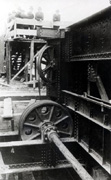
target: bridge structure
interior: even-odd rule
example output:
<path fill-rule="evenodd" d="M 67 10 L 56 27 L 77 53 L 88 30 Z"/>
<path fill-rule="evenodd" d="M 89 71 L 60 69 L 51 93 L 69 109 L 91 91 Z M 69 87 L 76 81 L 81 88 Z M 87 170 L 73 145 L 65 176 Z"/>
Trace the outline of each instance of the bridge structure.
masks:
<path fill-rule="evenodd" d="M 111 6 L 91 16 L 71 25 L 63 28 L 60 23 L 53 24 L 48 22 L 38 22 L 34 20 L 16 19 L 10 24 L 5 38 L 5 55 L 7 74 L 7 87 L 11 86 L 12 82 L 19 76 L 27 85 L 34 82 L 38 83 L 38 92 L 32 93 L 32 95 L 22 96 L 23 95 L 15 96 L 10 94 L 7 96 L 0 96 L 0 110 L 1 114 L 0 119 L 0 167 L 1 179 L 21 179 L 25 180 L 27 176 L 32 180 L 34 179 L 47 180 L 52 178 L 56 180 L 63 178 L 67 180 L 73 179 L 80 180 L 106 180 L 111 179 L 111 78 L 110 74 L 111 64 L 111 12 Z M 45 85 L 46 89 L 43 96 L 41 92 L 41 81 Z M 27 93 L 31 90 L 27 88 Z"/>

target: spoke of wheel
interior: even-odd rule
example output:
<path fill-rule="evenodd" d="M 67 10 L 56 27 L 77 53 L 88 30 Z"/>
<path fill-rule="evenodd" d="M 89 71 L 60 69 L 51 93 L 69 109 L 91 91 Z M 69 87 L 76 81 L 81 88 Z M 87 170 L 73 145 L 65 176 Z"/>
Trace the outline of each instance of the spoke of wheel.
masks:
<path fill-rule="evenodd" d="M 69 135 L 70 137 L 70 133 L 64 131 L 58 130 L 57 132 L 65 135 Z"/>
<path fill-rule="evenodd" d="M 37 125 L 35 124 L 32 124 L 25 122 L 24 125 L 27 126 L 35 128 L 39 128 L 37 129 L 41 128 Z"/>
<path fill-rule="evenodd" d="M 40 137 L 40 133 L 38 133 L 34 135 L 27 140 L 32 140 L 38 137 L 39 135 Z"/>
<path fill-rule="evenodd" d="M 66 116 L 61 119 L 55 122 L 54 125 L 56 125 L 62 122 L 68 118 L 70 117 L 68 116 Z"/>
<path fill-rule="evenodd" d="M 43 55 L 43 57 L 46 61 L 48 65 L 49 60 L 47 56 L 48 55 Z M 42 62 L 42 61 L 41 60 L 41 62 Z"/>
<path fill-rule="evenodd" d="M 37 107 L 35 110 L 38 117 L 41 122 L 43 122 L 42 118 L 41 118 L 37 109 Z"/>
<path fill-rule="evenodd" d="M 47 64 L 47 61 L 43 61 L 42 59 L 41 63 L 45 65 Z"/>
<path fill-rule="evenodd" d="M 47 70 L 48 72 L 51 67 L 51 65 L 49 65 L 44 69 L 43 68 L 42 73 L 47 73 Z"/>
<path fill-rule="evenodd" d="M 53 120 L 52 119 L 53 114 L 54 112 L 55 106 L 52 106 L 51 109 L 49 117 L 49 121 Z"/>

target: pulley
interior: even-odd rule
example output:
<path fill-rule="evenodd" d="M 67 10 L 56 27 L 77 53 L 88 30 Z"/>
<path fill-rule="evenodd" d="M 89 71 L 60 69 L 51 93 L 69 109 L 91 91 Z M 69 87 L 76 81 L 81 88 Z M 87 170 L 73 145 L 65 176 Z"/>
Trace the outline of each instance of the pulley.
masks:
<path fill-rule="evenodd" d="M 45 45 L 41 52 L 39 53 L 37 61 L 37 67 L 38 73 L 41 79 L 46 83 L 52 83 L 53 81 L 53 73 L 55 66 L 54 50 L 54 48 L 50 46 L 46 45 Z"/>
<path fill-rule="evenodd" d="M 93 180 L 93 179 L 82 166 L 78 161 L 66 147 L 61 141 L 59 137 L 71 137 L 73 132 L 73 121 L 69 113 L 64 107 L 57 103 L 49 100 L 40 100 L 42 101 L 38 101 L 32 104 L 28 107 L 26 109 L 23 113 L 20 120 L 20 131 L 21 139 L 24 140 L 30 140 L 37 139 L 37 140 L 41 139 L 44 141 L 49 142 L 53 142 L 58 148 L 64 156 L 72 166 L 73 169 L 75 170 L 82 180 Z"/>
<path fill-rule="evenodd" d="M 22 115 L 20 119 L 20 133 L 22 140 L 29 140 L 38 139 L 42 138 L 42 133 L 43 127 L 48 127 L 49 125 L 56 129 L 59 136 L 60 135 L 62 137 L 69 137 L 72 135 L 73 129 L 73 122 L 71 117 L 67 110 L 62 106 L 55 102 L 48 100 L 41 100 L 32 104 L 26 108 Z"/>

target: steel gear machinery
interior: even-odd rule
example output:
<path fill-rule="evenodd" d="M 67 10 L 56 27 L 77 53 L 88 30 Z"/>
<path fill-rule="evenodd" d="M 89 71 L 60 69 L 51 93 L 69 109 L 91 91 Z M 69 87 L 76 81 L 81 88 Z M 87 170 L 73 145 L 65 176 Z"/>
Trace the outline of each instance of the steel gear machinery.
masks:
<path fill-rule="evenodd" d="M 69 113 L 64 107 L 57 103 L 49 100 L 42 100 L 34 103 L 27 107 L 25 111 L 23 113 L 20 119 L 20 135 L 22 140 L 33 140 L 35 139 L 40 140 L 40 139 L 46 142 L 46 143 L 50 143 L 50 142 L 54 143 L 67 160 L 72 166 L 73 169 L 75 170 L 82 180 L 93 180 L 92 178 L 82 166 L 78 161 L 66 147 L 62 142 L 60 139 L 60 137 L 71 137 L 71 136 L 73 132 L 73 121 Z"/>

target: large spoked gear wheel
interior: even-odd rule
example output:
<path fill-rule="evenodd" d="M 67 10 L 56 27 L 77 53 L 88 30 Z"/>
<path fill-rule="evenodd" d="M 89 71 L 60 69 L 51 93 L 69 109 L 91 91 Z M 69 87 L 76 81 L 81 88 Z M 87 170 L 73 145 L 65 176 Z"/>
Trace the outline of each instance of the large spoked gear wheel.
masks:
<path fill-rule="evenodd" d="M 54 50 L 54 48 L 50 46 L 46 45 L 46 47 L 45 45 L 38 57 L 37 65 L 38 73 L 41 79 L 46 83 L 53 83 L 53 73 L 55 65 Z"/>
<path fill-rule="evenodd" d="M 36 139 L 40 140 L 42 135 L 41 131 L 43 126 L 45 125 L 46 126 L 50 125 L 54 127 L 56 129 L 57 133 L 60 137 L 71 137 L 73 132 L 73 121 L 69 113 L 64 107 L 57 103 L 50 100 L 42 100 L 34 103 L 27 107 L 21 116 L 20 121 L 20 135 L 22 140 L 32 140 Z"/>

